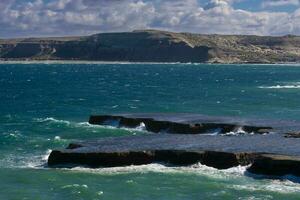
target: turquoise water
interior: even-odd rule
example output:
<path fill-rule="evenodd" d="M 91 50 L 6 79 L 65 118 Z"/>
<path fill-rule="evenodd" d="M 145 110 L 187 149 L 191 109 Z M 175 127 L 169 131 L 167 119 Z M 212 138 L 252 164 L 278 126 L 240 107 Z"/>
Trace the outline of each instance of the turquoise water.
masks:
<path fill-rule="evenodd" d="M 117 129 L 109 127 L 88 125 L 87 121 L 90 114 L 157 112 L 170 113 L 198 113 L 213 116 L 229 116 L 245 118 L 268 119 L 299 120 L 300 112 L 300 66 L 294 65 L 221 65 L 187 64 L 77 64 L 56 64 L 26 63 L 28 64 L 0 64 L 0 199 L 113 199 L 242 199 L 300 199 L 300 184 L 285 179 L 279 180 L 259 179 L 244 175 L 245 168 L 239 167 L 226 170 L 218 170 L 198 164 L 186 167 L 167 167 L 162 164 L 96 169 L 81 168 L 65 169 L 50 169 L 45 166 L 47 156 L 51 149 L 64 148 L 70 141 L 103 137 L 145 134 L 133 129 Z"/>

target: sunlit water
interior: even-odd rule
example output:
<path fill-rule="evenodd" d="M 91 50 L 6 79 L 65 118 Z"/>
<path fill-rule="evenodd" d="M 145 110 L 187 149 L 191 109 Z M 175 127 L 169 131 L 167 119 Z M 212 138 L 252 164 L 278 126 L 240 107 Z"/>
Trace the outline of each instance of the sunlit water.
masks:
<path fill-rule="evenodd" d="M 50 169 L 44 166 L 51 149 L 66 147 L 72 141 L 104 137 L 145 134 L 141 131 L 133 129 L 118 129 L 107 126 L 94 126 L 86 123 L 90 114 L 163 112 L 164 113 L 198 113 L 213 116 L 224 116 L 261 119 L 299 120 L 300 112 L 300 65 L 220 65 L 188 64 L 69 64 L 12 64 L 0 64 L 0 199 L 113 199 L 219 199 L 300 199 L 300 185 L 297 178 L 284 177 L 280 180 L 260 179 L 244 174 L 246 167 L 239 167 L 226 170 L 217 170 L 200 164 L 184 167 L 173 167 L 158 163 L 149 165 L 92 169 L 78 167 L 71 169 Z"/>

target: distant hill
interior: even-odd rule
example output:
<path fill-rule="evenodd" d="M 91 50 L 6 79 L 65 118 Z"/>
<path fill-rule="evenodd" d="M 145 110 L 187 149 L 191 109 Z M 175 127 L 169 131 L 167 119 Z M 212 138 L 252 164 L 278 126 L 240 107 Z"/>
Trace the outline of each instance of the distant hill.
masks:
<path fill-rule="evenodd" d="M 209 35 L 186 33 L 178 33 L 154 30 L 138 30 L 140 31 L 113 33 L 102 33 L 89 36 L 77 37 L 32 38 L 20 39 L 0 39 L 0 60 L 82 60 L 105 61 L 122 61 L 145 62 L 197 62 L 220 63 L 263 63 L 286 62 L 300 62 L 300 37 L 291 35 L 278 37 L 264 36 L 236 35 Z"/>

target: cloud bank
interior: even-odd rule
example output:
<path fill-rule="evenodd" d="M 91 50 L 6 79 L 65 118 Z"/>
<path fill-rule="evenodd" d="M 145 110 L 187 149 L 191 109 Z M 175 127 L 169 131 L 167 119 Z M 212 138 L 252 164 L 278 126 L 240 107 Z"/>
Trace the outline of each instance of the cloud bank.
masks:
<path fill-rule="evenodd" d="M 208 34 L 244 34 L 267 35 L 278 35 L 293 34 L 300 35 L 300 8 L 296 9 L 292 12 L 258 11 L 251 11 L 240 9 L 236 9 L 232 6 L 235 2 L 244 0 L 211 0 L 205 3 L 200 3 L 196 0 L 155 0 L 151 1 L 147 0 L 55 0 L 49 1 L 37 0 L 33 1 L 15 0 L 0 0 L 0 37 L 4 38 L 13 37 L 46 36 L 81 35 L 91 34 L 101 32 L 124 31 L 130 31 L 136 29 L 160 29 L 173 31 L 203 33 Z M 269 6 L 281 6 L 288 3 L 296 5 L 298 0 L 265 0 L 262 5 L 266 7 Z"/>

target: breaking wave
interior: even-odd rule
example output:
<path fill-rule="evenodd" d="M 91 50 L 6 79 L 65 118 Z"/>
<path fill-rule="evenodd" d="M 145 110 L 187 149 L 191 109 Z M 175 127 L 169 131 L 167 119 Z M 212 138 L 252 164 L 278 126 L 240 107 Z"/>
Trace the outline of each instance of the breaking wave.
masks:
<path fill-rule="evenodd" d="M 165 165 L 163 164 L 156 163 L 152 164 L 143 165 L 135 166 L 137 165 L 121 167 L 101 168 L 95 169 L 80 167 L 75 167 L 70 169 L 66 168 L 62 170 L 72 171 L 74 173 L 93 173 L 103 175 L 115 175 L 122 174 L 139 173 L 143 174 L 150 173 L 181 174 L 187 175 L 188 174 L 193 174 L 206 177 L 213 179 L 217 181 L 230 180 L 236 180 L 238 183 L 234 181 L 230 184 L 225 184 L 226 188 L 237 190 L 242 190 L 256 192 L 263 192 L 267 191 L 281 193 L 296 193 L 300 192 L 300 184 L 298 184 L 299 177 L 287 176 L 281 177 L 281 179 L 255 179 L 249 176 L 245 176 L 246 172 L 248 166 L 239 166 L 231 168 L 224 170 L 219 170 L 199 163 L 192 165 L 184 167 L 177 167 Z M 290 179 L 294 180 L 296 179 L 298 181 L 290 181 Z M 240 183 L 242 178 L 243 184 Z"/>
<path fill-rule="evenodd" d="M 59 124 L 61 124 L 71 128 L 88 128 L 99 129 L 120 129 L 125 130 L 131 132 L 146 132 L 145 124 L 143 123 L 142 123 L 138 126 L 134 128 L 120 127 L 118 127 L 118 123 L 117 122 L 113 122 L 105 125 L 99 125 L 91 124 L 87 122 L 75 122 L 64 120 L 56 119 L 52 117 L 48 117 L 46 118 L 36 118 L 35 121 L 39 123 Z"/>
<path fill-rule="evenodd" d="M 76 172 L 82 172 L 102 174 L 111 175 L 131 173 L 146 173 L 150 172 L 163 173 L 193 173 L 205 175 L 215 175 L 221 178 L 225 175 L 230 175 L 243 176 L 246 171 L 247 166 L 240 166 L 231 168 L 224 170 L 219 170 L 215 168 L 204 165 L 200 163 L 195 164 L 188 166 L 176 166 L 168 165 L 161 163 L 152 163 L 154 164 L 136 165 L 118 167 L 98 168 L 79 167 L 67 168 L 63 168 L 63 170 L 70 170 Z"/>
<path fill-rule="evenodd" d="M 226 186 L 231 189 L 242 191 L 261 192 L 267 192 L 265 191 L 281 193 L 283 194 L 298 193 L 300 192 L 300 188 L 299 184 L 286 179 L 282 180 L 268 180 L 263 182 L 265 183 L 261 184 L 253 183 L 245 185 L 241 184 L 235 184 Z"/>
<path fill-rule="evenodd" d="M 256 133 L 252 132 L 248 132 L 243 129 L 243 127 L 240 127 L 236 129 L 236 130 L 228 132 L 228 133 L 223 134 L 221 135 L 226 135 L 235 136 L 248 134 L 249 135 L 253 135 Z"/>
<path fill-rule="evenodd" d="M 142 132 L 147 133 L 146 126 L 142 121 L 137 127 L 133 128 L 123 127 L 119 127 L 119 121 L 116 120 L 108 121 L 105 125 L 101 125 L 91 124 L 88 122 L 75 122 L 64 120 L 62 120 L 56 119 L 52 117 L 48 117 L 46 118 L 39 118 L 35 119 L 37 122 L 42 123 L 57 124 L 61 124 L 71 128 L 82 128 L 91 129 L 89 128 L 96 129 L 118 129 L 127 131 L 132 133 L 133 132 Z M 205 135 L 220 135 L 229 136 L 227 135 L 235 136 L 247 134 L 255 134 L 252 132 L 248 132 L 244 130 L 242 126 L 231 132 L 223 133 L 221 133 L 221 130 L 217 129 L 210 132 L 205 133 Z M 166 133 L 164 132 L 162 131 L 162 133 Z"/>
<path fill-rule="evenodd" d="M 59 120 L 52 117 L 48 117 L 46 118 L 40 118 L 34 119 L 38 122 L 44 122 L 55 123 L 66 124 L 70 124 L 72 123 L 66 120 Z"/>
<path fill-rule="evenodd" d="M 281 85 L 267 86 L 260 86 L 257 88 L 264 89 L 300 89 L 300 82 L 297 82 L 297 83 L 285 85 Z"/>
<path fill-rule="evenodd" d="M 237 191 L 264 192 L 273 192 L 286 194 L 291 193 L 300 193 L 300 177 L 288 176 L 278 177 L 278 179 L 268 179 L 256 178 L 255 175 L 251 176 L 247 171 L 248 166 L 238 166 L 223 170 L 219 170 L 199 163 L 188 166 L 172 166 L 160 163 L 154 163 L 152 164 L 127 166 L 121 167 L 97 168 L 80 167 L 66 168 L 60 168 L 61 171 L 67 171 L 71 173 L 91 173 L 97 175 L 112 176 L 138 173 L 142 175 L 149 176 L 148 173 L 160 173 L 168 175 L 193 175 L 208 178 L 223 184 L 225 188 Z M 51 152 L 50 148 L 42 154 L 38 156 L 34 156 L 29 159 L 24 158 L 24 162 L 17 166 L 13 166 L 13 168 L 19 167 L 20 168 L 25 168 L 41 170 L 53 170 L 47 167 L 46 162 Z M 72 185 L 72 187 L 77 187 L 77 185 Z M 71 187 L 70 185 L 65 187 Z M 86 187 L 82 185 L 81 187 Z"/>

